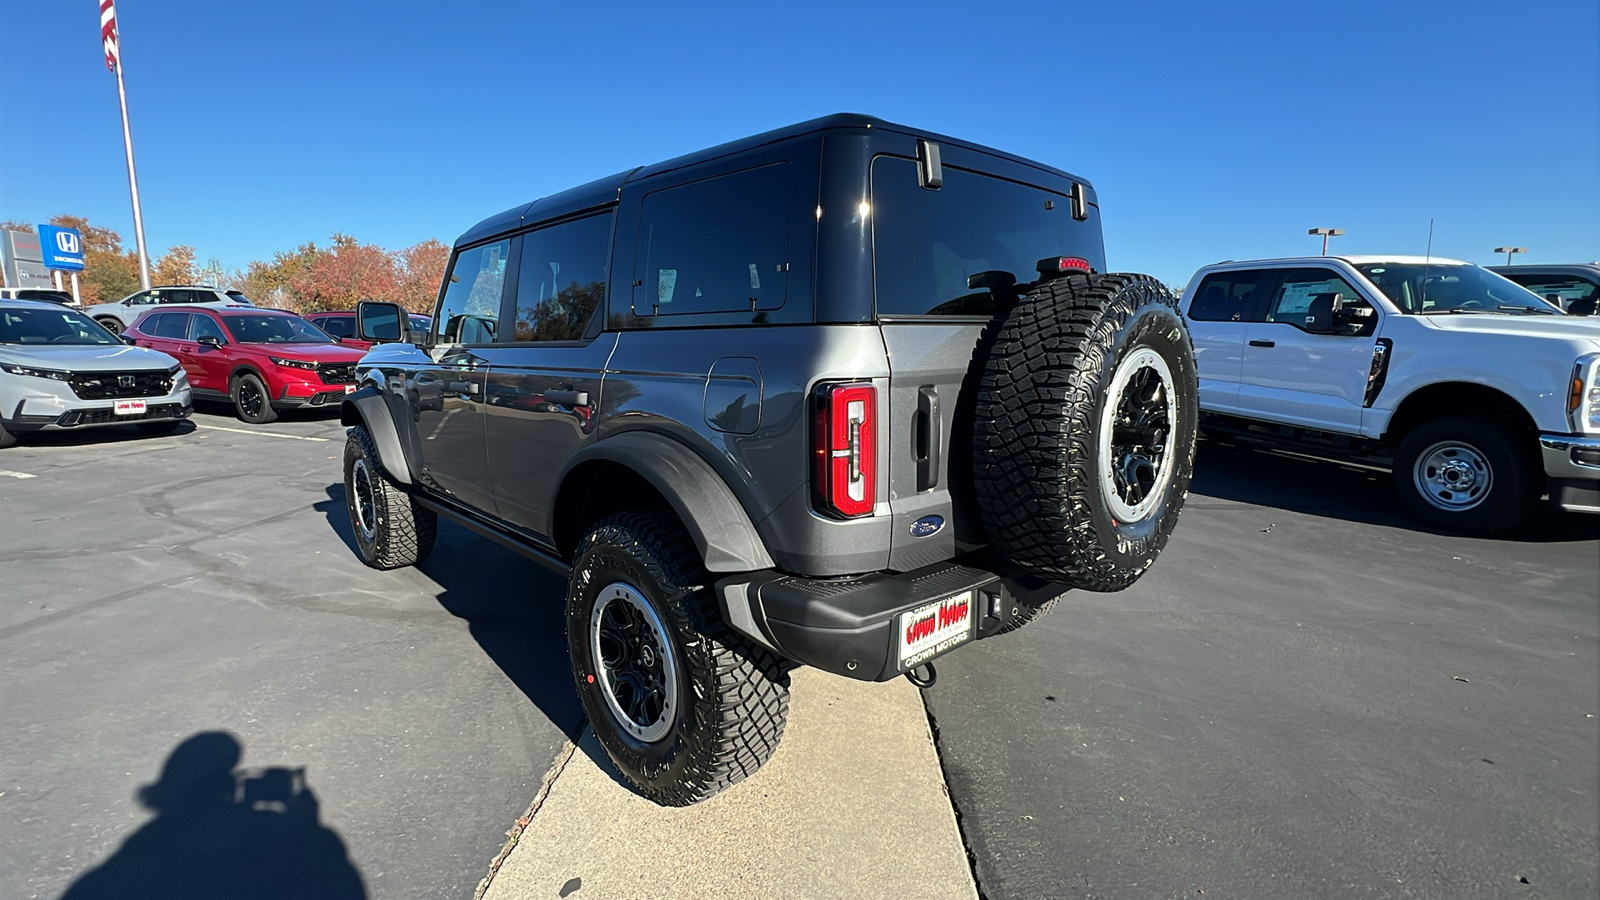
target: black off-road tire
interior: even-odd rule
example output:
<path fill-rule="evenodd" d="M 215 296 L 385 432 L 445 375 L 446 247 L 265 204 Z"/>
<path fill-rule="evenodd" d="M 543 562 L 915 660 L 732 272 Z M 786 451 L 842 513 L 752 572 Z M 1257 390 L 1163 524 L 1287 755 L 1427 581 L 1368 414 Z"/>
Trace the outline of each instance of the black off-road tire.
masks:
<path fill-rule="evenodd" d="M 1471 416 L 1452 416 L 1425 423 L 1405 436 L 1397 449 L 1392 470 L 1394 485 L 1403 507 L 1415 517 L 1438 527 L 1468 534 L 1488 534 L 1504 530 L 1524 521 L 1536 508 L 1543 481 L 1532 435 L 1519 435 L 1497 421 Z M 1482 485 L 1481 496 L 1474 496 L 1471 489 L 1455 492 L 1437 490 L 1441 483 L 1430 478 L 1443 475 L 1430 461 L 1474 471 L 1474 486 Z M 1434 499 L 1424 496 L 1424 485 L 1434 484 Z"/>
<path fill-rule="evenodd" d="M 1157 281 L 1142 275 L 1114 274 L 1057 278 L 1030 291 L 1005 315 L 984 365 L 974 418 L 973 475 L 979 514 L 991 544 L 1013 564 L 1041 578 L 1093 591 L 1116 591 L 1129 587 L 1153 564 L 1175 526 L 1191 481 L 1198 416 L 1197 382 L 1192 345 L 1173 296 Z M 1121 482 L 1113 473 L 1112 460 L 1121 462 Z M 1113 435 L 1110 448 L 1101 442 L 1102 433 Z M 1123 423 L 1107 431 L 1106 422 Z"/>
<path fill-rule="evenodd" d="M 0 424 L 0 449 L 8 448 L 17 444 L 18 439 L 17 435 L 10 432 L 6 429 L 3 424 Z"/>
<path fill-rule="evenodd" d="M 623 512 L 601 520 L 579 545 L 567 595 L 567 636 L 576 685 L 591 727 L 613 762 L 643 796 L 662 806 L 688 806 L 706 799 L 754 774 L 771 756 L 781 740 L 789 709 L 789 674 L 779 657 L 733 633 L 724 623 L 697 552 L 675 516 L 666 508 Z M 591 648 L 591 617 L 604 592 L 618 584 L 625 585 L 646 601 L 663 627 L 677 661 L 678 689 L 671 699 L 676 711 L 667 731 L 651 742 L 629 733 L 609 706 L 601 680 L 609 676 Z"/>
<path fill-rule="evenodd" d="M 365 427 L 359 425 L 348 429 L 343 465 L 345 494 L 347 508 L 359 555 L 364 563 L 374 568 L 385 570 L 418 564 L 428 557 L 435 543 L 437 528 L 437 514 L 419 504 L 408 494 L 397 487 L 383 474 L 371 435 Z M 365 511 L 358 505 L 369 499 L 371 506 Z"/>
<path fill-rule="evenodd" d="M 231 387 L 230 396 L 236 415 L 240 420 L 250 424 L 266 424 L 277 420 L 279 412 L 272 406 L 270 392 L 261 378 L 252 373 L 244 373 L 234 378 Z M 260 406 L 251 409 L 247 409 L 251 404 L 248 399 L 250 391 L 255 391 Z"/>

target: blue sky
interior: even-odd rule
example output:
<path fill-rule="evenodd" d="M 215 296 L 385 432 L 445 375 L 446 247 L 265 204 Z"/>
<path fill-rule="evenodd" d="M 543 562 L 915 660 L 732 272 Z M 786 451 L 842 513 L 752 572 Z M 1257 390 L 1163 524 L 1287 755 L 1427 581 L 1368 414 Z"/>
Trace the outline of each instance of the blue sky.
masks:
<path fill-rule="evenodd" d="M 1422 253 L 1434 217 L 1433 253 L 1487 263 L 1503 243 L 1531 247 L 1527 261 L 1600 260 L 1600 3 L 1570 2 L 1091 4 L 809 2 L 805 4 L 441 2 L 117 0 L 150 251 L 185 242 L 233 267 L 339 230 L 394 249 L 433 236 L 449 242 L 481 217 L 549 192 L 751 133 L 836 111 L 864 112 L 1027 155 L 1090 179 L 1101 200 L 1110 266 L 1182 283 L 1199 266 L 1222 259 L 1316 253 L 1309 226 L 1344 227 L 1335 251 Z M 72 211 L 133 237 L 114 80 L 102 64 L 96 0 L 0 0 L 0 218 L 33 221 Z"/>

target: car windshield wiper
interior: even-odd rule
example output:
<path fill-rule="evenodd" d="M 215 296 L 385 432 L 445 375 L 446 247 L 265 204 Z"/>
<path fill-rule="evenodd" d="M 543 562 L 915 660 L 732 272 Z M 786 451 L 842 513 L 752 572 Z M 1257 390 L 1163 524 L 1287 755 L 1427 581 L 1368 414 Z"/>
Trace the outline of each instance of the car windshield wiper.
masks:
<path fill-rule="evenodd" d="M 1538 315 L 1555 315 L 1559 313 L 1555 310 L 1542 308 L 1508 305 L 1504 305 L 1499 307 L 1496 311 L 1509 314 Z"/>
<path fill-rule="evenodd" d="M 1416 313 L 1418 315 L 1444 315 L 1467 314 L 1492 314 L 1498 310 L 1483 308 L 1450 308 L 1448 309 L 1436 309 L 1422 310 Z"/>

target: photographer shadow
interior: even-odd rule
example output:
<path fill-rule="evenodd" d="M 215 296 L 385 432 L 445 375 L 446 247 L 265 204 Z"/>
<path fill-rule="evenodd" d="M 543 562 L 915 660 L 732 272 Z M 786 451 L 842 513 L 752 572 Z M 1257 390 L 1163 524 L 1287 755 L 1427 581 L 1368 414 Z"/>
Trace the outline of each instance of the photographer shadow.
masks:
<path fill-rule="evenodd" d="M 200 732 L 181 742 L 167 758 L 158 781 L 140 789 L 136 798 L 157 815 L 131 835 L 107 861 L 83 874 L 64 894 L 62 900 L 193 898 L 348 900 L 367 897 L 363 880 L 338 834 L 320 822 L 318 801 L 306 783 L 304 769 L 239 770 L 242 748 L 237 738 L 226 732 Z"/>

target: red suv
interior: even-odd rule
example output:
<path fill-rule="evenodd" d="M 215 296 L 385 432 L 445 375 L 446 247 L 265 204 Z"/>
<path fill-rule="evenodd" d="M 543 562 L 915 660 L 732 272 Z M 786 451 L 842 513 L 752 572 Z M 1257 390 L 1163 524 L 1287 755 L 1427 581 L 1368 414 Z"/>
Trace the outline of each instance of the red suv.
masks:
<path fill-rule="evenodd" d="M 372 342 L 360 340 L 355 334 L 355 313 L 351 311 L 334 311 L 309 314 L 306 318 L 314 325 L 338 339 L 346 345 L 363 349 L 372 347 Z M 430 316 L 412 313 L 408 315 L 409 328 L 413 335 L 426 334 L 430 329 L 432 320 Z"/>
<path fill-rule="evenodd" d="M 303 407 L 338 407 L 345 394 L 354 390 L 355 368 L 365 351 L 343 345 L 299 316 L 283 311 L 250 308 L 210 309 L 190 308 L 179 310 L 154 310 L 141 315 L 125 334 L 139 346 L 156 349 L 176 357 L 184 367 L 196 398 L 228 399 L 242 421 L 258 424 L 274 421 L 278 410 Z"/>

